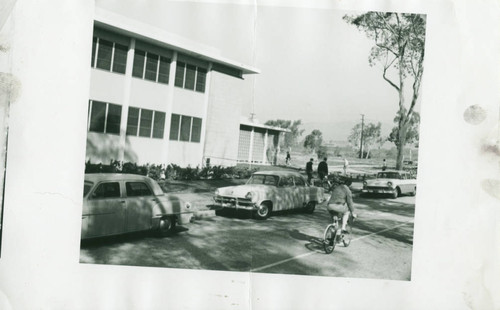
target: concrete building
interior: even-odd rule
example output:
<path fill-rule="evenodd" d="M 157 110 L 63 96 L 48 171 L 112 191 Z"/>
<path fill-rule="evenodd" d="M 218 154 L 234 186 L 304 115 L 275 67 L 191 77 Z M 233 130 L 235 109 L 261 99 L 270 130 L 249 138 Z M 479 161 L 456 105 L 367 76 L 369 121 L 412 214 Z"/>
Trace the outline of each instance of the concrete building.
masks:
<path fill-rule="evenodd" d="M 243 79 L 245 75 L 259 73 L 256 69 L 221 56 L 217 50 L 184 39 L 156 28 L 116 14 L 97 8 L 95 17 L 92 50 L 86 161 L 108 164 L 112 160 L 137 163 L 168 164 L 172 163 L 182 166 L 201 166 L 209 157 L 212 164 L 234 165 L 237 161 L 241 111 L 243 93 L 251 91 Z"/>

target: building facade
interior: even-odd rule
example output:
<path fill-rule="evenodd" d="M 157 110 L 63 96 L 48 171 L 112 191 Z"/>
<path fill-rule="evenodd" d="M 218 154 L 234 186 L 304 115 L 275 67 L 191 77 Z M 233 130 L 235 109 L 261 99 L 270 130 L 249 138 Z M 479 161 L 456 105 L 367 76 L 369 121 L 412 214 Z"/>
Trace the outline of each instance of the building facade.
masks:
<path fill-rule="evenodd" d="M 219 91 L 216 96 L 211 96 L 211 89 L 215 83 L 242 84 L 244 75 L 257 73 L 257 70 L 220 56 L 216 50 L 186 40 L 158 29 L 97 8 L 94 24 L 92 47 L 90 92 L 88 107 L 88 125 L 86 160 L 95 163 L 108 163 L 113 160 L 143 164 L 176 164 L 182 166 L 201 166 L 209 155 L 224 164 L 230 164 L 233 153 L 237 152 L 238 132 L 240 116 L 228 118 L 227 113 L 238 113 L 242 107 L 231 107 L 232 98 Z M 230 149 L 218 148 L 216 143 L 223 143 L 223 147 L 230 145 Z"/>

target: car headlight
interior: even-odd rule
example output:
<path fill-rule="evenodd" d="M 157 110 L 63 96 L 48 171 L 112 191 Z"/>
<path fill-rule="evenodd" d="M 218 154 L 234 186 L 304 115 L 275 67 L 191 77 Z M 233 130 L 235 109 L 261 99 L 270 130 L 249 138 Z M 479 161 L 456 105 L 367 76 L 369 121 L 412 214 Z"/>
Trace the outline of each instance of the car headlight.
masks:
<path fill-rule="evenodd" d="M 393 185 L 393 183 L 392 182 L 388 182 L 387 185 L 388 187 L 392 187 Z"/>
<path fill-rule="evenodd" d="M 216 189 L 214 193 L 214 195 L 218 196 L 220 194 L 219 189 Z"/>
<path fill-rule="evenodd" d="M 253 202 L 255 202 L 257 198 L 256 194 L 252 192 L 248 192 L 245 196 L 245 198 L 251 200 Z"/>

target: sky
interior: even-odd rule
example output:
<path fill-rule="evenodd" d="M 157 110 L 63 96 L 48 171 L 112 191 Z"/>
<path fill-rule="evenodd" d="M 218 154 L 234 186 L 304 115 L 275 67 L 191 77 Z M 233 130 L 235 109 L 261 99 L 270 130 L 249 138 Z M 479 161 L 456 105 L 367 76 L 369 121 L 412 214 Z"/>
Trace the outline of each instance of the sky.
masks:
<path fill-rule="evenodd" d="M 397 92 L 382 79 L 382 68 L 369 66 L 368 57 L 373 43 L 364 34 L 341 19 L 346 14 L 359 14 L 364 12 L 350 12 L 327 9 L 302 8 L 152 0 L 145 1 L 129 0 L 96 0 L 96 6 L 130 17 L 194 41 L 219 49 L 223 56 L 259 69 L 261 74 L 244 77 L 253 81 L 253 104 L 244 107 L 244 116 L 254 113 L 261 123 L 273 119 L 302 120 L 304 131 L 303 138 L 314 129 L 322 130 L 324 140 L 345 141 L 353 126 L 361 121 L 361 114 L 365 114 L 365 123 L 382 123 L 382 134 L 387 136 L 393 126 L 393 119 L 397 110 Z"/>

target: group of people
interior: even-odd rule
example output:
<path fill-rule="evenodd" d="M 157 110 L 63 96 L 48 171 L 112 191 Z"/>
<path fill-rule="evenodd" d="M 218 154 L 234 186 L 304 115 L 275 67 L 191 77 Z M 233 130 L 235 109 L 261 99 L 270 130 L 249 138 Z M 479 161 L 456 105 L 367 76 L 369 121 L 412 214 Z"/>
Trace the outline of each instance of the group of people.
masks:
<path fill-rule="evenodd" d="M 338 215 L 342 217 L 342 232 L 346 232 L 346 225 L 351 213 L 355 218 L 355 216 L 351 189 L 349 189 L 350 181 L 347 181 L 342 184 L 337 184 L 332 190 L 330 198 L 326 207 L 331 216 Z M 318 165 L 317 170 L 319 180 L 323 182 L 328 175 L 328 169 L 327 158 L 325 157 Z M 306 165 L 306 171 L 308 178 L 308 183 L 311 183 L 313 175 L 313 164 L 314 160 L 312 157 Z M 344 175 L 347 175 L 348 161 L 344 157 L 344 166 L 343 164 Z"/>
<path fill-rule="evenodd" d="M 325 180 L 323 179 L 328 176 L 328 170 L 327 157 L 324 157 L 322 161 L 319 163 L 317 169 L 318 177 L 321 181 Z M 308 177 L 308 182 L 310 183 L 313 177 L 313 163 L 314 159 L 310 158 L 309 162 L 306 163 L 306 173 Z M 347 175 L 347 168 L 348 170 L 349 163 L 345 157 L 344 160 L 343 169 L 344 175 Z"/>

